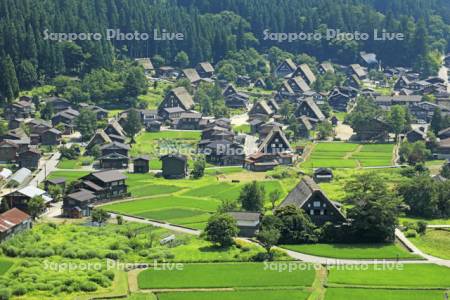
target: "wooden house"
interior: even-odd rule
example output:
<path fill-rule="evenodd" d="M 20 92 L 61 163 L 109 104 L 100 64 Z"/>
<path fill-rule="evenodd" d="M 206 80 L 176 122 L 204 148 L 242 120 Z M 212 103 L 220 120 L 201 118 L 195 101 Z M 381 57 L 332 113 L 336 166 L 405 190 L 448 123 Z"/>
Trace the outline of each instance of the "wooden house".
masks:
<path fill-rule="evenodd" d="M 254 87 L 264 89 L 266 89 L 267 85 L 266 87 L 266 84 L 262 78 L 259 78 L 255 81 L 254 86 Z"/>
<path fill-rule="evenodd" d="M 187 79 L 192 85 L 196 85 L 201 81 L 201 77 L 200 76 L 195 69 L 192 68 L 182 69 L 177 79 L 179 80 L 182 79 Z"/>
<path fill-rule="evenodd" d="M 120 169 L 127 168 L 129 161 L 128 152 L 130 149 L 129 145 L 117 142 L 113 142 L 108 144 L 107 144 L 100 147 L 101 153 L 102 155 L 99 159 L 101 169 Z"/>
<path fill-rule="evenodd" d="M 319 121 L 322 121 L 326 119 L 325 116 L 317 105 L 312 98 L 306 98 L 308 99 L 301 100 L 298 105 L 296 109 L 294 115 L 298 118 L 302 116 L 306 116 L 312 119 L 315 119 Z"/>
<path fill-rule="evenodd" d="M 215 71 L 213 66 L 208 62 L 202 62 L 198 64 L 197 63 L 196 70 L 198 74 L 201 78 L 209 78 L 213 77 Z"/>
<path fill-rule="evenodd" d="M 280 63 L 275 69 L 274 71 L 274 75 L 279 78 L 284 78 L 287 76 L 288 76 L 294 72 L 297 68 L 294 62 L 290 59 L 286 59 Z"/>
<path fill-rule="evenodd" d="M 407 141 L 410 143 L 415 143 L 413 142 L 421 141 L 426 142 L 428 138 L 427 139 L 427 135 L 425 132 L 418 129 L 412 129 L 411 131 L 407 132 L 405 136 Z"/>
<path fill-rule="evenodd" d="M 111 120 L 103 131 L 109 136 L 118 136 L 125 137 L 126 135 L 126 134 L 121 125 L 115 120 Z"/>
<path fill-rule="evenodd" d="M 378 56 L 374 53 L 369 53 L 362 51 L 364 52 L 360 52 L 360 64 L 365 67 L 371 69 L 375 69 L 379 68 L 379 63 L 377 57 Z"/>
<path fill-rule="evenodd" d="M 333 172 L 331 169 L 327 168 L 319 168 L 315 170 L 314 171 L 314 180 L 319 183 L 322 182 L 328 182 L 332 181 L 333 177 Z"/>
<path fill-rule="evenodd" d="M 169 154 L 161 157 L 160 159 L 162 162 L 162 176 L 167 179 L 181 179 L 185 178 L 188 174 L 187 157 L 183 155 L 177 154 Z"/>
<path fill-rule="evenodd" d="M 361 65 L 357 64 L 351 64 L 349 67 L 348 76 L 355 75 L 356 75 L 359 80 L 363 80 L 367 78 L 368 74 L 366 69 L 364 69 Z"/>
<path fill-rule="evenodd" d="M 306 176 L 287 196 L 280 205 L 280 207 L 293 206 L 303 210 L 317 226 L 321 226 L 328 222 L 337 225 L 347 222 L 346 218 L 337 205 L 337 204 L 329 199 L 311 177 Z"/>
<path fill-rule="evenodd" d="M 97 200 L 96 195 L 92 191 L 84 189 L 79 190 L 69 194 L 64 197 L 63 202 L 62 209 L 62 213 L 63 217 L 77 219 L 91 216 L 91 213 Z"/>
<path fill-rule="evenodd" d="M 59 145 L 61 141 L 62 133 L 58 130 L 54 128 L 52 128 L 42 133 L 41 137 L 40 135 L 41 144 L 44 145 Z"/>
<path fill-rule="evenodd" d="M 203 114 L 195 112 L 183 112 L 176 118 L 172 120 L 172 124 L 173 128 L 180 130 L 199 130 L 200 128 L 200 122 L 202 119 Z"/>
<path fill-rule="evenodd" d="M 93 172 L 81 178 L 82 182 L 81 187 L 94 193 L 98 201 L 102 201 L 116 199 L 125 197 L 129 195 L 128 190 L 128 186 L 126 185 L 126 181 L 127 177 L 121 172 L 117 170 L 107 170 L 105 171 Z"/>
<path fill-rule="evenodd" d="M 35 170 L 38 169 L 41 156 L 41 153 L 36 149 L 32 148 L 28 150 L 20 153 L 19 152 L 17 161 L 21 169 L 22 168 L 26 168 L 31 170 Z"/>
<path fill-rule="evenodd" d="M 329 62 L 322 62 L 318 67 L 318 71 L 320 75 L 325 75 L 327 73 L 334 73 L 335 71 L 333 65 Z"/>
<path fill-rule="evenodd" d="M 349 110 L 350 106 L 353 101 L 354 98 L 355 100 L 356 95 L 352 94 L 348 89 L 345 89 L 340 87 L 336 87 L 329 95 L 328 98 L 328 102 L 331 107 L 336 111 L 346 112 Z"/>
<path fill-rule="evenodd" d="M 203 152 L 205 155 L 207 162 L 215 165 L 224 166 L 242 166 L 244 162 L 245 158 L 245 151 L 244 146 L 238 143 L 224 139 L 220 140 L 214 140 L 212 141 L 204 147 Z"/>
<path fill-rule="evenodd" d="M 158 108 L 158 115 L 162 115 L 164 109 L 169 108 L 174 108 L 178 107 L 186 111 L 191 110 L 194 106 L 194 102 L 192 97 L 187 90 L 183 87 L 178 87 L 173 89 L 169 92 L 161 103 Z"/>
<path fill-rule="evenodd" d="M 238 236 L 243 237 L 251 238 L 256 236 L 258 232 L 261 218 L 261 214 L 257 212 L 230 212 L 229 215 L 233 217 L 236 221 L 236 225 L 239 230 Z"/>
<path fill-rule="evenodd" d="M 12 141 L 8 140 L 7 140 L 0 142 L 0 162 L 5 163 L 9 163 L 15 161 L 16 161 L 18 152 L 19 152 L 19 146 Z"/>
<path fill-rule="evenodd" d="M 150 170 L 150 166 L 149 168 L 150 163 L 150 159 L 148 156 L 144 155 L 143 156 L 135 157 L 137 158 L 133 159 L 133 163 L 134 173 L 138 173 L 145 174 L 149 172 Z"/>
<path fill-rule="evenodd" d="M 299 76 L 305 81 L 307 85 L 311 86 L 316 81 L 316 77 L 310 68 L 307 64 L 300 64 L 294 72 L 292 76 L 292 77 L 296 77 Z"/>
<path fill-rule="evenodd" d="M 450 138 L 446 138 L 439 141 L 439 142 L 434 154 L 433 152 L 433 155 L 438 159 L 450 159 Z"/>
<path fill-rule="evenodd" d="M 275 113 L 272 109 L 268 102 L 266 100 L 262 100 L 255 103 L 252 108 L 249 112 L 248 114 L 251 120 L 252 119 L 258 118 L 261 119 L 268 118 L 272 117 Z"/>
<path fill-rule="evenodd" d="M 32 217 L 26 213 L 16 208 L 13 208 L 1 214 L 0 215 L 0 243 L 26 230 L 31 229 L 32 225 Z"/>
<path fill-rule="evenodd" d="M 295 77 L 288 79 L 288 83 L 294 93 L 298 95 L 311 90 L 311 89 L 308 84 L 304 81 L 302 77 L 298 76 L 296 77 Z"/>
<path fill-rule="evenodd" d="M 44 102 L 50 105 L 51 105 L 52 109 L 57 113 L 68 109 L 71 108 L 71 104 L 67 99 L 56 97 L 51 97 L 44 99 Z"/>
<path fill-rule="evenodd" d="M 375 141 L 377 140 L 384 141 L 388 138 L 389 134 L 389 125 L 385 122 L 381 120 L 377 119 L 374 119 L 369 122 L 364 123 L 365 125 L 358 129 L 357 136 L 356 136 L 358 140 L 365 141 Z"/>
<path fill-rule="evenodd" d="M 29 201 L 35 197 L 42 197 L 46 206 L 41 212 L 44 212 L 49 203 L 54 200 L 47 194 L 47 192 L 34 186 L 30 185 L 11 192 L 3 196 L 3 200 L 1 201 L 6 201 L 9 208 L 17 208 L 26 213 L 30 213 L 29 206 L 28 208 Z"/>
<path fill-rule="evenodd" d="M 151 132 L 158 132 L 162 129 L 161 128 L 162 123 L 160 121 L 154 120 L 152 121 L 147 122 L 145 126 L 146 130 L 146 131 Z"/>
<path fill-rule="evenodd" d="M 154 75 L 155 71 L 154 65 L 153 64 L 150 58 L 136 58 L 135 60 L 144 70 L 145 74 L 150 76 Z"/>
<path fill-rule="evenodd" d="M 274 127 L 271 131 L 262 142 L 259 147 L 259 152 L 266 153 L 271 153 L 271 154 L 275 153 L 292 152 L 292 149 L 289 142 L 286 137 L 282 130 L 278 127 Z"/>

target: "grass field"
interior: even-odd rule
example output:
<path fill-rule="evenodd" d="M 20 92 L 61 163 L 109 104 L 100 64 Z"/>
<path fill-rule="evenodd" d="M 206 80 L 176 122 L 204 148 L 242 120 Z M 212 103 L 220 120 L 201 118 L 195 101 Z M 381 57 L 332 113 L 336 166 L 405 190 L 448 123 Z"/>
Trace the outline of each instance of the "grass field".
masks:
<path fill-rule="evenodd" d="M 160 271 L 149 269 L 139 273 L 138 280 L 139 287 L 144 289 L 161 288 L 197 288 L 242 287 L 287 287 L 310 286 L 314 280 L 315 274 L 314 268 L 310 268 L 302 271 L 298 270 L 293 272 L 282 272 L 267 270 L 264 263 L 248 263 L 232 264 L 217 263 L 215 264 L 185 264 L 183 269 L 178 271 Z"/>
<path fill-rule="evenodd" d="M 410 253 L 400 245 L 396 244 L 323 244 L 304 244 L 300 245 L 283 245 L 280 247 L 284 248 L 302 253 L 318 256 L 325 257 L 347 259 L 390 259 L 403 258 L 407 259 L 416 258 L 421 258 L 418 256 Z"/>
<path fill-rule="evenodd" d="M 66 179 L 66 183 L 69 183 L 73 181 L 77 180 L 82 177 L 89 174 L 89 172 L 85 171 L 53 171 L 55 172 L 51 172 L 47 178 L 50 179 L 60 178 L 64 178 Z"/>
<path fill-rule="evenodd" d="M 437 291 L 399 290 L 366 289 L 329 288 L 326 292 L 325 300 L 362 300 L 360 299 L 369 300 L 381 300 L 379 299 L 388 300 L 439 300 L 443 299 L 444 293 L 443 291 Z"/>
<path fill-rule="evenodd" d="M 200 131 L 162 131 L 153 133 L 149 132 L 145 132 L 136 137 L 136 143 L 132 146 L 131 155 L 133 156 L 144 155 L 150 155 L 151 157 L 150 168 L 154 170 L 157 169 L 161 169 L 161 163 L 158 158 L 162 155 L 173 152 L 192 153 L 201 137 Z"/>
<path fill-rule="evenodd" d="M 433 288 L 450 288 L 450 268 L 439 266 L 432 264 L 399 264 L 397 265 L 389 265 L 385 266 L 379 265 L 370 265 L 364 268 L 356 266 L 352 269 L 348 268 L 341 268 L 331 267 L 328 280 L 329 284 L 359 285 L 370 286 L 397 287 L 410 287 Z"/>
<path fill-rule="evenodd" d="M 450 229 L 428 229 L 425 235 L 419 235 L 415 238 L 408 238 L 412 242 L 420 249 L 424 252 L 433 256 L 445 259 L 450 259 Z"/>
<path fill-rule="evenodd" d="M 305 300 L 309 297 L 309 293 L 304 291 L 298 290 L 279 290 L 275 291 L 271 290 L 259 290 L 255 291 L 245 291 L 223 292 L 190 292 L 168 293 L 162 293 L 158 294 L 158 300 L 208 300 L 212 299 L 221 300 L 248 300 L 253 299 L 276 300 L 284 300 L 288 299 Z"/>
<path fill-rule="evenodd" d="M 0 258 L 0 276 L 5 274 L 13 265 L 14 263 L 8 260 L 5 260 Z"/>
<path fill-rule="evenodd" d="M 342 169 L 334 170 L 333 173 L 334 177 L 333 181 L 326 183 L 321 183 L 319 184 L 322 190 L 335 201 L 340 201 L 344 200 L 346 195 L 344 189 L 346 184 L 356 176 L 366 173 L 375 173 L 381 177 L 390 187 L 394 187 L 394 185 L 406 180 L 407 179 L 400 174 L 400 169 L 388 168 L 381 169 L 373 169 L 369 170 L 361 169 Z"/>
<path fill-rule="evenodd" d="M 352 168 L 361 167 L 384 166 L 390 166 L 392 162 L 393 149 L 394 145 L 390 144 L 371 144 L 363 145 L 351 143 L 331 142 L 329 143 L 320 143 L 315 146 L 312 153 L 306 162 L 302 164 L 303 167 L 310 168 L 326 167 L 335 168 Z"/>
<path fill-rule="evenodd" d="M 219 200 L 196 198 L 173 196 L 163 196 L 161 197 L 151 198 L 113 204 L 103 207 L 109 211 L 142 217 L 155 220 L 164 221 L 174 224 L 197 228 L 202 228 L 210 216 L 216 209 L 220 203 Z"/>
<path fill-rule="evenodd" d="M 403 222 L 415 223 L 419 221 L 423 221 L 430 225 L 450 225 L 450 218 L 446 219 L 423 219 L 419 218 L 401 217 L 403 218 L 399 218 L 400 225 L 401 224 L 405 223 Z"/>
<path fill-rule="evenodd" d="M 94 162 L 94 158 L 89 156 L 80 156 L 78 159 L 74 160 L 70 160 L 64 159 L 60 160 L 57 166 L 57 168 L 62 169 L 79 169 L 84 165 L 89 165 L 93 163 Z"/>
<path fill-rule="evenodd" d="M 207 175 L 198 180 L 192 180 L 188 179 L 182 180 L 170 181 L 147 174 L 127 174 L 127 184 L 131 193 L 133 198 L 139 198 L 132 201 L 105 205 L 104 208 L 113 212 L 136 216 L 156 220 L 198 229 L 203 229 L 209 217 L 214 213 L 223 200 L 236 201 L 239 197 L 241 190 L 245 183 L 220 182 L 214 175 Z M 271 191 L 278 190 L 281 192 L 280 202 L 287 193 L 287 188 L 284 181 L 268 180 L 260 182 L 266 192 L 265 200 L 266 200 L 265 206 L 270 206 L 269 196 Z M 236 168 L 225 169 L 218 169 L 223 172 L 221 177 L 230 175 L 234 176 L 238 174 Z"/>

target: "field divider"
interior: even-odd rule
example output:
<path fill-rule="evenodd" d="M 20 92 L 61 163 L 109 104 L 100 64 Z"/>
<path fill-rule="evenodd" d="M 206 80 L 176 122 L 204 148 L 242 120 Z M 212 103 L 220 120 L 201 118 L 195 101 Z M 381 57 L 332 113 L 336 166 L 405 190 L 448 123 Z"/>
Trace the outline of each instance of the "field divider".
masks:
<path fill-rule="evenodd" d="M 449 289 L 445 287 L 428 287 L 406 286 L 376 286 L 362 285 L 342 284 L 332 283 L 328 283 L 324 286 L 327 288 L 342 288 L 347 289 L 345 288 L 365 289 L 374 290 L 372 289 L 383 290 L 408 290 L 414 291 L 412 290 L 423 291 L 445 291 Z"/>

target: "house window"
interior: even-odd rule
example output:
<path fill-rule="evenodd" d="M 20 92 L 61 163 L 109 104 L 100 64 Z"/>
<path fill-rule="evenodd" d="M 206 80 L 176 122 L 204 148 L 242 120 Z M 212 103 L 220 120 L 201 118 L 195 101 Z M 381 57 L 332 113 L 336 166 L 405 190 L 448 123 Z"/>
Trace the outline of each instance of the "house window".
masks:
<path fill-rule="evenodd" d="M 324 210 L 322 210 L 324 209 L 320 210 L 320 215 L 324 215 Z"/>
<path fill-rule="evenodd" d="M 314 201 L 313 204 L 314 207 L 320 207 L 320 201 Z"/>
<path fill-rule="evenodd" d="M 311 209 L 310 211 L 310 215 L 314 215 L 314 210 Z"/>

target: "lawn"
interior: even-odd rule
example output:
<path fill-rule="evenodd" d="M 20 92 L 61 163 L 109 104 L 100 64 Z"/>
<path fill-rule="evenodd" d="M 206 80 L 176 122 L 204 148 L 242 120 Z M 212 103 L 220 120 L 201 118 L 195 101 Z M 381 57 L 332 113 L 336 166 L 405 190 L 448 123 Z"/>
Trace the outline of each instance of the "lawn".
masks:
<path fill-rule="evenodd" d="M 412 242 L 420 249 L 424 252 L 430 255 L 445 259 L 450 259 L 450 229 L 428 229 L 425 235 L 419 235 L 415 238 L 409 238 L 411 242 Z"/>
<path fill-rule="evenodd" d="M 329 284 L 359 285 L 370 286 L 401 287 L 441 288 L 450 288 L 450 268 L 440 266 L 432 264 L 399 264 L 397 265 L 391 264 L 389 265 L 376 265 L 345 267 L 331 267 L 328 279 Z"/>
<path fill-rule="evenodd" d="M 169 83 L 161 81 L 157 83 L 157 87 L 155 89 L 152 83 L 147 92 L 147 94 L 138 96 L 138 99 L 143 102 L 147 103 L 147 108 L 150 109 L 155 109 L 157 108 L 164 97 L 165 90 L 170 87 L 170 83 Z"/>
<path fill-rule="evenodd" d="M 75 160 L 71 160 L 65 159 L 60 160 L 57 166 L 58 169 L 80 169 L 83 165 L 87 166 L 92 164 L 94 162 L 94 158 L 90 156 L 80 156 L 79 158 Z"/>
<path fill-rule="evenodd" d="M 405 223 L 403 222 L 415 223 L 419 221 L 423 221 L 430 225 L 450 225 L 450 218 L 444 219 L 427 219 L 417 218 L 405 217 L 401 217 L 403 218 L 399 218 L 400 225 L 401 224 Z"/>
<path fill-rule="evenodd" d="M 243 133 L 250 134 L 251 132 L 251 128 L 249 124 L 242 124 L 244 125 L 234 126 L 233 125 L 233 130 L 238 133 Z"/>
<path fill-rule="evenodd" d="M 178 225 L 182 225 L 195 228 L 203 228 L 210 216 L 217 208 L 220 203 L 220 200 L 173 196 L 162 196 L 158 197 L 145 199 L 118 203 L 104 206 L 105 209 L 109 211 L 130 215 L 138 216 L 149 219 L 163 221 Z"/>
<path fill-rule="evenodd" d="M 66 183 L 69 183 L 73 181 L 77 180 L 82 177 L 89 174 L 89 172 L 83 171 L 53 171 L 55 172 L 51 172 L 48 176 L 47 179 L 64 178 L 66 179 Z"/>
<path fill-rule="evenodd" d="M 372 289 L 329 288 L 326 292 L 325 300 L 362 300 L 360 299 L 369 300 L 381 300 L 379 299 L 388 300 L 439 300 L 444 299 L 444 291 L 421 290 L 394 290 Z"/>
<path fill-rule="evenodd" d="M 0 259 L 0 276 L 4 275 L 13 265 L 14 263 L 8 260 L 2 259 Z"/>
<path fill-rule="evenodd" d="M 354 168 L 358 167 L 389 166 L 392 164 L 393 149 L 394 145 L 390 144 L 362 144 L 335 142 L 330 142 L 328 143 L 320 143 L 315 146 L 312 153 L 306 162 L 302 164 L 303 167 L 310 168 L 326 167 L 333 168 Z"/>
<path fill-rule="evenodd" d="M 291 272 L 286 271 L 282 272 L 277 271 L 266 268 L 266 264 L 262 263 L 238 263 L 194 264 L 184 264 L 183 269 L 176 271 L 161 271 L 149 269 L 139 274 L 138 279 L 139 287 L 143 289 L 168 288 L 197 288 L 252 287 L 287 287 L 310 286 L 314 280 L 315 274 L 314 268 L 299 262 L 298 268 L 304 267 L 304 270 L 298 270 Z"/>
<path fill-rule="evenodd" d="M 246 300 L 253 299 L 276 300 L 284 300 L 288 299 L 305 300 L 309 297 L 309 293 L 299 290 L 279 290 L 275 291 L 271 290 L 257 290 L 253 291 L 245 291 L 223 292 L 190 292 L 168 293 L 162 293 L 158 294 L 158 300 L 208 300 L 212 299 L 221 300 Z"/>
<path fill-rule="evenodd" d="M 280 245 L 284 248 L 306 254 L 324 257 L 347 259 L 391 259 L 402 258 L 406 259 L 417 258 L 421 258 L 418 256 L 410 253 L 400 245 L 396 244 L 304 244 L 300 245 Z"/>

